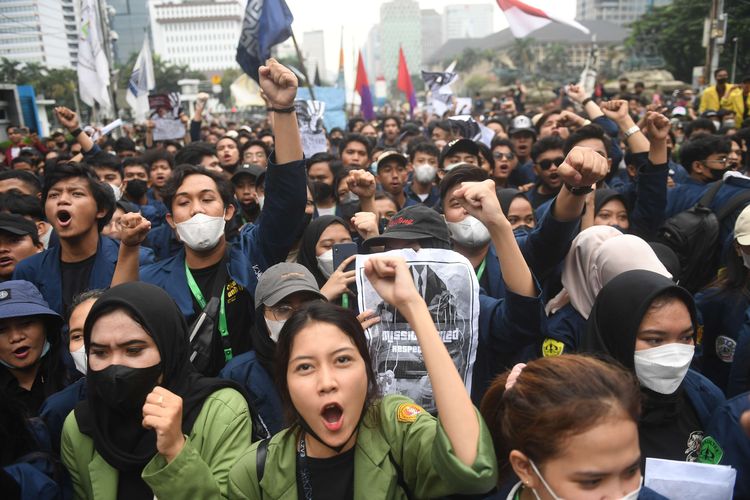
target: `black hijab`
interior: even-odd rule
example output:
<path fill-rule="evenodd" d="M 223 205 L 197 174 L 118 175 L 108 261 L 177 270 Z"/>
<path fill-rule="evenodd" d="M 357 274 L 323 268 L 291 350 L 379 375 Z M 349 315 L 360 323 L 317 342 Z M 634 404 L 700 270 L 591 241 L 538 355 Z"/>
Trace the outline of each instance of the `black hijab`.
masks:
<path fill-rule="evenodd" d="M 319 269 L 315 248 L 322 234 L 329 225 L 336 223 L 340 223 L 348 232 L 348 225 L 342 218 L 331 215 L 325 215 L 312 220 L 304 232 L 300 244 L 299 252 L 297 260 L 311 272 L 315 278 L 319 287 L 322 287 L 328 280 Z"/>
<path fill-rule="evenodd" d="M 276 341 L 275 343 L 269 333 L 265 319 L 264 310 L 265 305 L 261 304 L 256 310 L 254 327 L 250 329 L 250 334 L 254 351 L 258 360 L 266 371 L 272 378 L 275 373 Z"/>
<path fill-rule="evenodd" d="M 601 209 L 605 204 L 614 199 L 619 199 L 623 204 L 628 212 L 630 212 L 628 205 L 624 196 L 619 192 L 613 189 L 597 189 L 595 192 L 595 209 L 594 213 L 598 214 Z"/>
<path fill-rule="evenodd" d="M 237 388 L 232 382 L 205 377 L 196 372 L 189 360 L 189 347 L 186 322 L 179 308 L 167 293 L 159 287 L 141 282 L 133 282 L 114 287 L 104 293 L 93 306 L 86 320 L 84 328 L 84 340 L 87 353 L 90 349 L 92 328 L 100 317 L 117 309 L 124 309 L 154 340 L 160 354 L 163 380 L 159 385 L 183 398 L 182 430 L 184 434 L 189 435 L 206 398 L 217 390 L 228 387 Z M 119 471 L 118 498 L 153 498 L 153 494 L 141 477 L 141 471 L 157 452 L 155 431 L 141 427 L 142 415 L 140 408 L 132 414 L 111 408 L 100 397 L 88 376 L 87 399 L 79 403 L 74 412 L 81 432 L 92 438 L 97 452 L 113 467 Z"/>
<path fill-rule="evenodd" d="M 501 208 L 507 219 L 509 210 L 512 203 L 515 198 L 520 197 L 526 197 L 521 191 L 513 188 L 503 188 L 501 189 L 497 189 L 496 192 Z"/>

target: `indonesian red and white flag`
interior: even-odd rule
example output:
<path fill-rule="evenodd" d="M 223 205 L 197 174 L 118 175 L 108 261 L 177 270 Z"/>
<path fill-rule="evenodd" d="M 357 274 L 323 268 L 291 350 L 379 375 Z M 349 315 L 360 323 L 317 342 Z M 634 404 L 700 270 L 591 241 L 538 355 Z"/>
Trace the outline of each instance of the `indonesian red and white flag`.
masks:
<path fill-rule="evenodd" d="M 516 38 L 522 38 L 526 36 L 530 33 L 554 21 L 577 29 L 587 34 L 591 33 L 586 27 L 575 21 L 574 15 L 568 15 L 560 11 L 559 7 L 549 5 L 543 9 L 520 0 L 497 0 L 498 5 L 503 11 L 508 21 L 510 29 Z M 552 4 L 555 2 L 544 2 Z"/>

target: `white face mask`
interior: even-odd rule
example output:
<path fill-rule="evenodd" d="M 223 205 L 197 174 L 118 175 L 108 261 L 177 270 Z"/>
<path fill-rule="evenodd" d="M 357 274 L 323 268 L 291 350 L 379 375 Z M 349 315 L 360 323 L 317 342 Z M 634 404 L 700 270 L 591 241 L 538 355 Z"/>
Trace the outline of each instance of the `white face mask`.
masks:
<path fill-rule="evenodd" d="M 113 191 L 115 199 L 115 201 L 119 201 L 122 197 L 122 191 L 120 187 L 116 185 L 109 183 L 109 185 Z"/>
<path fill-rule="evenodd" d="M 634 352 L 634 360 L 635 372 L 641 384 L 647 388 L 661 394 L 673 394 L 681 384 L 688 370 L 694 354 L 695 346 L 679 343 L 671 343 L 660 346 Z"/>
<path fill-rule="evenodd" d="M 543 477 L 533 461 L 529 460 L 531 466 L 534 471 L 537 475 L 541 481 L 543 485 L 551 497 L 555 500 L 564 500 L 556 494 L 551 488 Z M 619 498 L 619 500 L 637 500 L 637 499 L 642 488 L 643 478 L 642 476 L 639 485 L 637 489 Z M 532 492 L 537 500 L 541 500 L 535 489 L 531 489 Z"/>
<path fill-rule="evenodd" d="M 744 265 L 746 268 L 750 269 L 750 255 L 740 251 Z"/>
<path fill-rule="evenodd" d="M 226 222 L 224 216 L 214 217 L 200 213 L 195 215 L 187 221 L 176 224 L 176 231 L 181 241 L 193 250 L 198 251 L 208 250 L 215 247 L 223 235 Z"/>
<path fill-rule="evenodd" d="M 414 166 L 414 180 L 419 183 L 424 184 L 431 183 L 435 178 L 437 173 L 437 169 L 433 166 L 429 164 L 420 164 Z"/>
<path fill-rule="evenodd" d="M 287 320 L 278 321 L 280 320 L 273 320 L 266 318 L 264 318 L 268 329 L 270 338 L 276 343 L 278 342 L 279 335 L 286 321 Z"/>
<path fill-rule="evenodd" d="M 712 122 L 717 132 L 721 129 L 721 121 L 714 121 L 716 120 L 712 121 Z"/>
<path fill-rule="evenodd" d="M 264 201 L 264 196 L 257 196 L 257 202 L 261 210 L 263 209 Z"/>
<path fill-rule="evenodd" d="M 474 217 L 469 215 L 462 222 L 447 222 L 447 224 L 452 240 L 462 246 L 474 249 L 479 248 L 489 243 L 491 239 L 491 235 L 486 227 L 483 223 Z"/>
<path fill-rule="evenodd" d="M 334 271 L 333 264 L 333 253 L 331 249 L 316 257 L 318 264 L 319 269 L 326 279 L 330 278 Z"/>
<path fill-rule="evenodd" d="M 71 351 L 70 353 L 74 361 L 76 369 L 82 374 L 86 375 L 87 369 L 87 355 L 85 351 L 85 347 L 83 344 L 80 348 L 75 351 Z"/>

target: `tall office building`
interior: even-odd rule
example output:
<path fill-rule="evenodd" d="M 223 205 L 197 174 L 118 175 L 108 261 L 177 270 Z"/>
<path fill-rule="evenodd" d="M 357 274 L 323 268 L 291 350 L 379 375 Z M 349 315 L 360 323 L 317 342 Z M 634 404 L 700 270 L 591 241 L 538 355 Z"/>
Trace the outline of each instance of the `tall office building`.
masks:
<path fill-rule="evenodd" d="M 73 0 L 3 0 L 0 4 L 0 57 L 30 63 L 39 63 L 51 68 L 71 68 L 77 64 L 78 48 L 78 32 L 79 16 L 77 12 L 77 3 Z"/>
<path fill-rule="evenodd" d="M 148 34 L 149 20 L 149 9 L 145 0 L 107 0 L 108 4 L 115 9 L 115 15 L 110 17 L 111 27 L 118 35 L 117 41 L 113 42 L 115 61 L 123 65 L 133 53 L 139 53 L 143 44 L 144 37 Z"/>
<path fill-rule="evenodd" d="M 235 56 L 243 19 L 245 3 L 241 0 L 149 0 L 149 15 L 154 51 L 163 60 L 174 64 L 187 65 L 193 70 L 204 71 L 219 71 L 230 68 L 236 68 Z"/>
<path fill-rule="evenodd" d="M 445 40 L 472 38 L 481 38 L 489 35 L 493 33 L 493 21 L 494 11 L 497 7 L 491 4 L 458 4 L 446 6 L 443 18 L 444 24 L 444 28 Z"/>
<path fill-rule="evenodd" d="M 421 34 L 422 60 L 428 59 L 434 52 L 438 48 L 443 44 L 443 19 L 441 15 L 433 9 L 423 9 L 421 12 Z"/>
<path fill-rule="evenodd" d="M 623 26 L 627 25 L 636 20 L 651 8 L 664 5 L 670 4 L 672 0 L 577 0 L 576 17 L 577 20 L 601 20 L 608 21 Z"/>
<path fill-rule="evenodd" d="M 419 73 L 421 69 L 422 53 L 422 35 L 419 3 L 414 0 L 394 0 L 381 5 L 380 14 L 380 30 L 379 28 L 381 66 L 383 75 L 389 83 L 397 78 L 399 48 L 403 49 L 409 70 L 413 74 Z"/>
<path fill-rule="evenodd" d="M 304 58 L 308 77 L 314 80 L 316 68 L 319 72 L 321 79 L 328 80 L 328 75 L 325 58 L 324 30 L 316 30 L 303 33 L 303 40 L 300 49 Z"/>

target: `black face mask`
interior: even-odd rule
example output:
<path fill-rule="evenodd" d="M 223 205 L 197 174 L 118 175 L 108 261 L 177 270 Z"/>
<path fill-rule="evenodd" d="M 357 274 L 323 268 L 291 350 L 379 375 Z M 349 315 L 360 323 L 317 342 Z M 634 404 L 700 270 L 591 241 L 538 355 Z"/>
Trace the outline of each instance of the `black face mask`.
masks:
<path fill-rule="evenodd" d="M 521 236 L 526 235 L 532 232 L 533 228 L 529 226 L 524 224 L 515 228 L 513 231 L 515 236 Z"/>
<path fill-rule="evenodd" d="M 627 90 L 627 86 L 626 84 L 624 85 L 620 85 L 620 91 L 622 92 L 626 92 Z"/>
<path fill-rule="evenodd" d="M 316 203 L 321 201 L 330 199 L 333 194 L 333 190 L 332 186 L 324 182 L 317 181 L 313 183 L 313 198 Z"/>
<path fill-rule="evenodd" d="M 146 193 L 148 188 L 146 180 L 133 179 L 127 181 L 125 191 L 129 198 L 134 201 L 140 200 Z"/>
<path fill-rule="evenodd" d="M 143 407 L 146 398 L 156 385 L 162 370 L 161 363 L 145 368 L 133 368 L 121 365 L 111 365 L 102 370 L 96 371 L 89 369 L 88 375 L 96 388 L 98 396 L 112 409 L 127 410 L 137 410 Z"/>
<path fill-rule="evenodd" d="M 724 85 L 727 83 L 728 79 L 729 78 L 721 78 L 716 80 L 718 86 L 719 85 Z"/>
<path fill-rule="evenodd" d="M 333 151 L 338 151 L 343 138 L 333 138 L 329 140 L 330 144 L 330 149 Z"/>
<path fill-rule="evenodd" d="M 709 168 L 710 173 L 710 177 L 711 181 L 717 181 L 722 180 L 723 177 L 726 172 L 730 170 L 728 168 L 720 170 L 710 169 Z"/>

